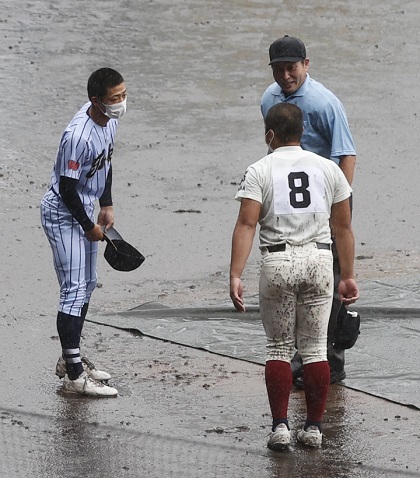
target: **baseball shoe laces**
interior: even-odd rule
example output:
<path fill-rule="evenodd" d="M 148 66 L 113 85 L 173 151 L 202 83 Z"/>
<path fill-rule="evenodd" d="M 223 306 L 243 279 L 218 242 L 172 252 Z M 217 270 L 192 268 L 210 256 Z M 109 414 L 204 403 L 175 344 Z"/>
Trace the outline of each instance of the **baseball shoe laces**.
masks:
<path fill-rule="evenodd" d="M 297 440 L 307 446 L 312 447 L 320 447 L 322 444 L 322 439 L 323 435 L 317 426 L 311 425 L 306 430 L 303 428 L 299 431 L 297 436 Z"/>
<path fill-rule="evenodd" d="M 105 384 L 104 383 L 93 379 L 84 371 L 77 379 L 73 380 L 70 379 L 66 373 L 63 383 L 63 391 L 65 392 L 96 397 L 115 397 L 118 395 L 118 391 L 114 388 Z"/>
<path fill-rule="evenodd" d="M 81 358 L 84 370 L 92 379 L 103 382 L 106 382 L 111 379 L 111 375 L 104 371 L 97 369 L 94 364 L 85 357 Z M 64 378 L 67 372 L 66 368 L 66 364 L 64 359 L 61 355 L 57 361 L 55 374 L 61 379 Z"/>

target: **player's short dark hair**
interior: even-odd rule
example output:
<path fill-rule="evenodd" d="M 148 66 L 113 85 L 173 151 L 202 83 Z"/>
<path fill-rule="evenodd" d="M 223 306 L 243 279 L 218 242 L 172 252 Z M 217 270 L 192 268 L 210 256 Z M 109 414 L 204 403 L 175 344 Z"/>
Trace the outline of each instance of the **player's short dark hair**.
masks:
<path fill-rule="evenodd" d="M 102 98 L 106 96 L 108 88 L 112 88 L 124 82 L 124 80 L 121 74 L 115 70 L 111 68 L 101 68 L 92 73 L 88 79 L 87 88 L 89 99 L 93 97 Z"/>
<path fill-rule="evenodd" d="M 303 117 L 302 110 L 296 105 L 289 103 L 280 103 L 270 108 L 265 119 L 265 128 L 266 134 L 269 130 L 273 130 L 274 133 L 277 140 L 284 144 L 291 142 L 300 142 L 303 131 Z"/>

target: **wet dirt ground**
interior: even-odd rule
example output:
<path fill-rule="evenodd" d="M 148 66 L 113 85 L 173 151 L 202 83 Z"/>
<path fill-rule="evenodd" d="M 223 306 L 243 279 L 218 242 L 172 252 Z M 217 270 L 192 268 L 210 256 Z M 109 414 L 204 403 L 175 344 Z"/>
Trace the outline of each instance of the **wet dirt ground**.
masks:
<path fill-rule="evenodd" d="M 0 83 L 2 98 L 0 185 L 2 258 L 0 292 L 2 353 L 0 359 L 0 476 L 10 478 L 25 476 L 41 477 L 170 476 L 295 477 L 306 476 L 420 476 L 418 411 L 336 385 L 331 389 L 325 419 L 325 444 L 320 451 L 302 449 L 294 444 L 287 454 L 273 454 L 264 447 L 270 424 L 261 366 L 246 363 L 88 323 L 83 344 L 91 359 L 112 372 L 120 395 L 115 401 L 64 397 L 53 371 L 60 350 L 54 323 L 58 291 L 49 248 L 39 223 L 39 202 L 46 188 L 61 132 L 86 97 L 86 81 L 92 70 L 110 65 L 123 73 L 129 92 L 127 115 L 121 120 L 113 161 L 116 229 L 147 257 L 139 270 L 126 275 L 110 269 L 102 257 L 99 265 L 100 285 L 91 302 L 91 317 L 108 311 L 122 311 L 153 299 L 171 306 L 209 306 L 226 298 L 231 235 L 238 208 L 233 196 L 245 167 L 266 153 L 258 99 L 272 80 L 268 64 L 268 45 L 285 32 L 302 38 L 307 45 L 311 75 L 333 90 L 345 104 L 358 150 L 355 184 L 354 226 L 357 240 L 357 272 L 359 281 L 417 275 L 420 262 L 417 184 L 419 173 L 417 149 L 419 95 L 415 59 L 419 55 L 418 30 L 420 3 L 391 0 L 371 5 L 361 1 L 313 1 L 305 5 L 287 0 L 188 1 L 176 0 L 61 2 L 4 0 L 0 12 Z M 245 274 L 246 295 L 257 293 L 258 252 L 255 247 Z M 291 420 L 295 433 L 304 418 L 303 393 L 294 391 L 291 403 Z"/>

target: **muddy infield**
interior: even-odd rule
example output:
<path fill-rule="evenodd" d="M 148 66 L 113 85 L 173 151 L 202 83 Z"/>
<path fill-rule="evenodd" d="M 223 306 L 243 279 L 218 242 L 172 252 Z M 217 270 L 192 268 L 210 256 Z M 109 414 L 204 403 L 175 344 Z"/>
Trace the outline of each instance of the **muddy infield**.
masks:
<path fill-rule="evenodd" d="M 213 305 L 226 297 L 230 239 L 238 207 L 232 199 L 244 168 L 265 153 L 259 98 L 271 79 L 267 58 L 268 45 L 285 32 L 302 38 L 307 45 L 311 75 L 332 89 L 345 104 L 357 146 L 354 225 L 357 241 L 358 281 L 417 276 L 420 262 L 417 182 L 419 175 L 417 148 L 419 91 L 411 60 L 419 54 L 418 33 L 420 6 L 417 2 L 389 1 L 385 4 L 316 0 L 304 5 L 289 1 L 115 1 L 83 3 L 71 0 L 61 6 L 49 1 L 13 2 L 5 0 L 0 11 L 0 82 L 2 94 L 0 187 L 2 232 L 1 331 L 2 340 L 0 405 L 1 446 L 0 477 L 37 477 L 170 476 L 295 477 L 306 476 L 420 476 L 418 411 L 339 386 L 331 387 L 325 420 L 326 445 L 319 452 L 292 446 L 289 454 L 273 454 L 264 448 L 270 422 L 261 366 L 238 361 L 92 324 L 86 324 L 84 346 L 93 360 L 112 371 L 119 398 L 103 401 L 63 397 L 53 370 L 59 351 L 54 319 L 58 294 L 51 254 L 39 224 L 39 202 L 47 185 L 61 131 L 85 98 L 85 84 L 90 72 L 102 66 L 113 66 L 124 74 L 129 92 L 128 111 L 120 124 L 114 158 L 114 199 L 117 229 L 146 255 L 146 262 L 133 274 L 112 272 L 103 259 L 99 263 L 100 285 L 93 298 L 91 317 L 110 311 L 123 311 L 152 299 L 176 307 Z M 258 252 L 255 248 L 245 275 L 247 294 L 253 296 L 257 289 Z M 305 416 L 302 392 L 292 394 L 291 423 L 297 428 Z"/>

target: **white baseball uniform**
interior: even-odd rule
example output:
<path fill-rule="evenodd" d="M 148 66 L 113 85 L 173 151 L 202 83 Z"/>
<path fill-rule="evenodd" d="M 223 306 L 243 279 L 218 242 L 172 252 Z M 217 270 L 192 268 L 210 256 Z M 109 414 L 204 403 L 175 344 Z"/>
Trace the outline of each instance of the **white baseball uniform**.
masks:
<path fill-rule="evenodd" d="M 41 221 L 52 248 L 55 268 L 60 285 L 60 298 L 59 311 L 70 315 L 79 316 L 84 303 L 88 302 L 97 282 L 96 264 L 98 247 L 98 242 L 90 242 L 86 239 L 82 228 L 65 205 L 59 191 L 60 176 L 77 180 L 77 192 L 88 217 L 94 224 L 94 204 L 103 194 L 110 169 L 116 130 L 119 121 L 111 118 L 105 127 L 100 127 L 86 113 L 92 103 L 88 102 L 79 110 L 63 133 L 52 173 L 51 183 L 41 202 Z"/>
<path fill-rule="evenodd" d="M 329 221 L 332 205 L 350 197 L 351 189 L 343 173 L 335 163 L 297 146 L 285 146 L 277 149 L 249 167 L 246 172 L 235 198 L 239 200 L 246 198 L 261 202 L 259 238 L 262 255 L 260 282 L 260 305 L 261 315 L 267 338 L 267 360 L 290 361 L 294 352 L 295 336 L 304 364 L 326 360 L 327 330 L 333 295 L 333 261 L 331 251 L 325 248 L 332 242 Z M 283 251 L 269 252 L 267 247 L 285 244 Z"/>

